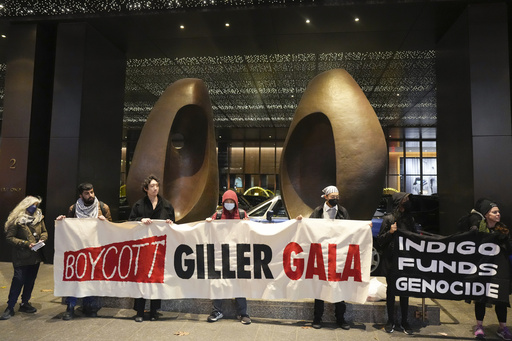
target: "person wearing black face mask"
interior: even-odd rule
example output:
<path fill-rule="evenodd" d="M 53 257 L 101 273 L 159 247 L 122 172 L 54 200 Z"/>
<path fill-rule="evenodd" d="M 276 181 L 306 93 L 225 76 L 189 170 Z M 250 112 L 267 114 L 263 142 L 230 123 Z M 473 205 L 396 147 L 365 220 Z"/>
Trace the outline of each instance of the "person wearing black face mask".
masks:
<path fill-rule="evenodd" d="M 325 199 L 325 203 L 323 205 L 316 207 L 310 216 L 310 218 L 337 219 L 350 219 L 348 212 L 344 207 L 338 204 L 339 198 L 339 191 L 336 186 L 327 186 L 322 190 L 323 194 L 321 197 Z M 350 329 L 350 325 L 345 321 L 344 316 L 346 309 L 346 305 L 344 301 L 335 303 L 335 314 L 337 325 L 343 329 L 348 330 Z M 324 311 L 324 300 L 315 299 L 314 308 L 314 317 L 312 327 L 319 330 L 322 326 L 322 318 Z M 295 218 L 298 220 L 302 219 L 302 215 Z"/>
<path fill-rule="evenodd" d="M 380 231 L 377 239 L 380 246 L 383 251 L 382 259 L 384 271 L 387 279 L 388 287 L 386 302 L 388 316 L 388 320 L 385 326 L 385 331 L 389 333 L 393 332 L 395 328 L 394 314 L 395 296 L 390 293 L 390 281 L 387 276 L 390 272 L 390 270 L 393 265 L 392 260 L 392 256 L 394 245 L 394 233 L 399 229 L 413 232 L 417 232 L 414 219 L 411 213 L 412 206 L 409 193 L 398 192 L 392 195 L 394 209 L 392 213 L 384 216 Z M 407 320 L 408 312 L 408 297 L 400 296 L 400 304 L 402 319 L 401 328 L 405 334 L 411 335 L 413 332 Z"/>

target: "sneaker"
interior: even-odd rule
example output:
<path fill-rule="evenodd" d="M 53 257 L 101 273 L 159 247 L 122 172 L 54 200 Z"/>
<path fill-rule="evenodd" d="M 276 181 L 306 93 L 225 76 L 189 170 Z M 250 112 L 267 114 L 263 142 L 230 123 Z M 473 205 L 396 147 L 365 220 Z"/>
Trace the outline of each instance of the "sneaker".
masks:
<path fill-rule="evenodd" d="M 344 319 L 339 321 L 338 320 L 337 324 L 339 327 L 345 330 L 349 330 L 350 328 L 350 326 Z"/>
<path fill-rule="evenodd" d="M 157 312 L 150 312 L 150 321 L 157 321 L 159 318 L 160 314 Z"/>
<path fill-rule="evenodd" d="M 322 321 L 319 319 L 314 319 L 312 325 L 313 328 L 316 329 L 321 329 L 322 327 Z"/>
<path fill-rule="evenodd" d="M 215 322 L 222 318 L 223 318 L 223 314 L 220 312 L 213 311 L 208 317 L 207 320 L 209 322 Z"/>
<path fill-rule="evenodd" d="M 144 318 L 141 316 L 137 316 L 134 318 L 135 322 L 143 322 Z"/>
<path fill-rule="evenodd" d="M 35 313 L 37 310 L 36 308 L 32 306 L 29 302 L 25 302 L 20 304 L 19 312 L 31 313 Z"/>
<path fill-rule="evenodd" d="M 482 325 L 478 325 L 475 327 L 475 331 L 474 334 L 475 338 L 480 339 L 485 339 L 485 334 Z"/>
<path fill-rule="evenodd" d="M 394 322 L 390 321 L 388 321 L 385 326 L 385 331 L 388 333 L 393 333 L 395 326 Z"/>
<path fill-rule="evenodd" d="M 401 323 L 401 328 L 405 334 L 410 335 L 414 334 L 412 329 L 407 321 L 405 321 Z"/>
<path fill-rule="evenodd" d="M 242 324 L 251 324 L 252 321 L 251 320 L 249 316 L 247 315 L 243 315 L 245 316 L 239 316 L 239 319 Z"/>
<path fill-rule="evenodd" d="M 74 317 L 74 307 L 68 307 L 62 318 L 64 320 L 72 320 Z"/>
<path fill-rule="evenodd" d="M 5 320 L 9 319 L 13 316 L 15 315 L 14 309 L 7 307 L 4 312 L 0 317 L 0 320 Z"/>
<path fill-rule="evenodd" d="M 512 340 L 512 335 L 508 328 L 506 327 L 498 329 L 497 334 L 502 339 L 507 341 Z"/>

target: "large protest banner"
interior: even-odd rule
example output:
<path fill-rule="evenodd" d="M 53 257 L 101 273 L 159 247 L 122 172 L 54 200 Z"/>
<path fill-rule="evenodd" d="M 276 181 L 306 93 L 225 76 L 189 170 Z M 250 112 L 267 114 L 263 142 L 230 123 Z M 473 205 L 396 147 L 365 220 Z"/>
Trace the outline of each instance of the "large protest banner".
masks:
<path fill-rule="evenodd" d="M 276 224 L 264 224 L 243 220 L 219 220 L 170 225 L 162 221 L 155 221 L 148 226 L 138 222 L 127 222 L 118 224 L 92 219 L 69 218 L 55 222 L 54 295 L 82 297 L 87 296 L 142 297 L 151 299 L 198 298 L 224 298 L 241 297 L 267 299 L 284 299 L 319 298 L 333 303 L 344 300 L 362 303 L 366 301 L 370 277 L 370 268 L 372 248 L 372 236 L 369 221 L 314 219 L 293 220 Z"/>
<path fill-rule="evenodd" d="M 510 266 L 507 248 L 508 238 L 499 233 L 485 233 L 473 231 L 446 237 L 421 235 L 405 231 L 397 230 L 394 241 L 393 260 L 393 268 L 388 285 L 394 294 L 401 296 L 423 297 L 456 300 L 464 299 L 491 302 L 499 301 L 504 302 L 509 302 L 509 286 Z"/>

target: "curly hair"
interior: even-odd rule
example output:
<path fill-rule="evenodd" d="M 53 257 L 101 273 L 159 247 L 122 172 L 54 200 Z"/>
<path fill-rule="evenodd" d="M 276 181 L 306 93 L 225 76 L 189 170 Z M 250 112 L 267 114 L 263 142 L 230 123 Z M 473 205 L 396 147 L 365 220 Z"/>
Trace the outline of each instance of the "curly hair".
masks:
<path fill-rule="evenodd" d="M 31 196 L 27 196 L 11 211 L 4 226 L 5 230 L 10 226 L 17 223 L 15 222 L 22 216 L 26 214 L 26 209 L 34 204 L 38 206 L 42 201 L 42 199 L 38 197 Z M 39 207 L 38 210 L 40 210 Z"/>

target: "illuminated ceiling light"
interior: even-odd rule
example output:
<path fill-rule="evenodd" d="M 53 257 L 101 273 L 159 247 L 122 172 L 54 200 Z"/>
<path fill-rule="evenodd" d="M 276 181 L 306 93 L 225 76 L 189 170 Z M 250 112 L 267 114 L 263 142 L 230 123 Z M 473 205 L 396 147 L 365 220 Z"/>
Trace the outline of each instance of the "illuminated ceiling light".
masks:
<path fill-rule="evenodd" d="M 231 25 L 229 23 L 225 23 L 225 26 L 228 27 Z"/>
<path fill-rule="evenodd" d="M 310 23 L 310 19 L 306 19 L 306 23 L 309 24 Z"/>
<path fill-rule="evenodd" d="M 353 20 L 355 20 L 355 22 L 359 22 L 360 19 L 357 17 Z"/>
<path fill-rule="evenodd" d="M 294 98 L 294 95 L 292 93 L 291 98 Z"/>
<path fill-rule="evenodd" d="M 400 94 L 398 93 L 395 95 L 400 96 Z"/>
<path fill-rule="evenodd" d="M 0 9 L 3 9 L 4 7 L 4 5 L 2 4 L 0 4 Z"/>
<path fill-rule="evenodd" d="M 2 34 L 1 36 L 2 38 L 6 38 L 6 35 Z"/>
<path fill-rule="evenodd" d="M 186 27 L 184 25 L 180 25 L 180 29 L 184 29 Z"/>

